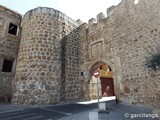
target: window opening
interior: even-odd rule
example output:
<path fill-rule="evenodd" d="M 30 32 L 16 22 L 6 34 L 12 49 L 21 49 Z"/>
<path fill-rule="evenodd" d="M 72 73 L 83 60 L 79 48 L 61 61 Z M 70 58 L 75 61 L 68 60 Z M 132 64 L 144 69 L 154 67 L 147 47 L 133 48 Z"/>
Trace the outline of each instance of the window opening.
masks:
<path fill-rule="evenodd" d="M 9 27 L 9 31 L 7 32 L 13 35 L 17 35 L 17 28 L 19 28 L 15 25 L 11 23 L 10 23 Z"/>
<path fill-rule="evenodd" d="M 13 61 L 11 60 L 4 60 L 3 65 L 2 72 L 11 72 L 12 70 Z"/>

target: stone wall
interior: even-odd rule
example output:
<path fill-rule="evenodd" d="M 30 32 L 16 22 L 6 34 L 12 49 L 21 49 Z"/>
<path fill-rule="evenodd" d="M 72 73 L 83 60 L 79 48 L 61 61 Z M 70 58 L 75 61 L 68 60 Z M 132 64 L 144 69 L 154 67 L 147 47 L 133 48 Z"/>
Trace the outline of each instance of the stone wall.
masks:
<path fill-rule="evenodd" d="M 103 13 L 97 14 L 97 22 L 94 18 L 90 19 L 88 24 L 84 24 L 79 27 L 80 31 L 81 49 L 81 71 L 85 72 L 86 74 L 83 79 L 83 85 L 89 84 L 88 80 L 89 81 L 92 75 L 91 68 L 96 63 L 106 63 L 110 66 L 113 71 L 114 80 L 115 92 L 117 99 L 121 102 L 135 104 L 143 104 L 148 106 L 152 106 L 160 108 L 160 103 L 159 105 L 160 97 L 160 78 L 159 80 L 160 74 L 159 70 L 156 72 L 150 69 L 145 66 L 146 61 L 146 57 L 149 56 L 149 53 L 155 52 L 155 48 L 160 46 L 160 40 L 160 18 L 159 7 L 160 3 L 158 0 L 150 1 L 142 1 L 142 0 L 135 4 L 133 0 L 123 0 L 119 5 L 114 7 L 108 10 L 108 16 L 106 19 Z M 92 90 L 88 93 L 84 91 L 85 96 L 90 96 L 85 94 L 91 94 Z"/>
<path fill-rule="evenodd" d="M 98 93 L 97 90 L 97 78 L 96 78 L 93 76 L 89 82 L 89 87 L 90 95 L 89 93 L 90 96 L 89 97 L 91 100 L 96 99 L 99 97 L 100 99 L 102 96 L 102 90 L 101 81 L 99 77 L 98 80 Z"/>
<path fill-rule="evenodd" d="M 64 85 L 65 89 L 63 90 L 65 90 L 64 95 L 65 95 L 65 99 L 69 100 L 73 99 L 77 99 L 81 97 L 80 76 L 80 63 L 79 61 L 80 57 L 79 52 L 80 54 L 79 47 L 80 42 L 79 39 L 79 31 L 80 30 L 76 29 L 71 32 L 71 33 L 64 37 L 64 39 L 62 41 L 62 47 L 63 53 L 62 51 L 63 65 L 63 71 L 62 76 L 63 74 L 62 80 L 63 78 L 65 82 L 61 83 L 66 85 Z"/>
<path fill-rule="evenodd" d="M 63 99 L 63 93 L 64 89 L 62 83 L 63 83 L 62 74 L 62 52 L 61 39 L 65 36 L 69 34 L 71 30 L 76 29 L 77 23 L 68 17 L 64 14 L 58 11 L 51 8 L 43 8 L 39 7 L 27 12 L 24 16 L 22 23 L 22 33 L 20 47 L 16 73 L 14 81 L 14 89 L 13 102 L 20 104 L 39 104 L 56 103 Z"/>
<path fill-rule="evenodd" d="M 0 6 L 0 84 L 0 102 L 10 102 L 8 101 L 11 97 L 11 94 L 12 80 L 14 76 L 16 63 L 17 58 L 18 54 L 19 45 L 20 37 L 20 32 L 17 31 L 17 35 L 13 35 L 9 33 L 8 34 L 9 28 L 10 23 L 14 24 L 18 26 L 20 25 L 21 16 L 20 14 L 10 10 L 11 9 L 5 8 L 7 7 Z M 3 68 L 4 64 L 4 60 L 9 60 L 13 61 L 12 68 L 13 69 L 9 72 L 4 71 Z"/>
<path fill-rule="evenodd" d="M 156 52 L 156 48 L 158 48 L 160 44 L 160 15 L 159 0 L 150 1 L 150 0 L 142 1 L 144 0 L 123 0 L 119 5 L 113 6 L 107 10 L 107 17 L 105 17 L 103 13 L 97 14 L 97 21 L 94 18 L 90 19 L 88 24 L 85 23 L 78 27 L 80 21 L 75 22 L 64 14 L 51 8 L 36 8 L 27 12 L 24 16 L 22 22 L 22 31 L 20 47 L 18 55 L 19 39 L 19 35 L 12 35 L 8 34 L 9 26 L 10 22 L 18 26 L 22 17 L 18 14 L 10 10 L 0 6 L 0 77 L 0 99 L 11 95 L 11 87 L 12 79 L 14 76 L 13 89 L 13 103 L 24 104 L 39 104 L 56 103 L 64 99 L 75 99 L 81 96 L 85 97 L 86 99 L 95 98 L 95 85 L 90 84 L 93 73 L 93 71 L 103 64 L 107 64 L 111 67 L 113 74 L 115 95 L 120 102 L 135 104 L 142 104 L 155 107 L 160 108 L 160 71 L 154 71 L 146 67 L 146 59 L 150 54 L 148 53 Z M 11 73 L 3 73 L 2 70 L 4 59 L 11 60 L 13 61 L 13 68 Z M 14 73 L 17 55 L 18 57 L 15 78 Z M 81 71 L 83 74 L 80 76 Z"/>

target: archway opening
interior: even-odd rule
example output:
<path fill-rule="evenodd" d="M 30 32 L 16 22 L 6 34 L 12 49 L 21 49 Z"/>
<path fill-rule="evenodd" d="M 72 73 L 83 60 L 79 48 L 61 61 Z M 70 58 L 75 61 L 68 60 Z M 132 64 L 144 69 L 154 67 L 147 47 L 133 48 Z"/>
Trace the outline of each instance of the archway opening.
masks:
<path fill-rule="evenodd" d="M 110 66 L 106 64 L 104 64 L 99 67 L 100 74 L 100 78 L 99 78 L 101 82 L 101 95 L 102 97 L 106 97 L 115 96 L 114 90 L 113 75 L 112 70 Z"/>
<path fill-rule="evenodd" d="M 89 84 L 90 90 L 90 100 L 93 100 L 98 98 L 98 95 L 100 99 L 106 99 L 111 98 L 115 99 L 115 92 L 114 83 L 113 72 L 111 68 L 107 63 L 102 62 L 98 62 L 96 63 L 91 67 L 90 72 L 90 80 L 89 82 L 90 86 Z M 97 81 L 97 77 L 96 79 L 93 75 L 94 70 L 97 70 L 95 69 L 99 70 L 100 74 L 100 75 L 98 79 L 98 84 Z M 97 94 L 97 83 L 98 85 L 98 91 L 99 91 Z"/>

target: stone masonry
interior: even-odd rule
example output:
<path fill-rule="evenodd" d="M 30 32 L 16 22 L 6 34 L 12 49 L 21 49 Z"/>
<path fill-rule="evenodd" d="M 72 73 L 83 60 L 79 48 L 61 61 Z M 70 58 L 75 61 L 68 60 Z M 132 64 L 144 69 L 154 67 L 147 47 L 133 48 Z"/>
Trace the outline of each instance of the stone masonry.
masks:
<path fill-rule="evenodd" d="M 108 17 L 106 19 L 103 13 L 97 14 L 97 22 L 94 18 L 90 19 L 88 24 L 85 23 L 79 27 L 80 31 L 81 51 L 81 70 L 86 73 L 83 77 L 82 81 L 83 85 L 82 88 L 87 88 L 83 90 L 85 90 L 90 87 L 89 82 L 93 73 L 93 70 L 97 68 L 94 67 L 95 64 L 99 64 L 99 66 L 105 63 L 109 65 L 113 69 L 114 86 L 115 92 L 117 99 L 121 102 L 132 104 L 143 104 L 148 106 L 152 106 L 160 108 L 160 103 L 159 105 L 160 97 L 160 71 L 153 71 L 152 69 L 148 69 L 145 65 L 146 61 L 146 57 L 150 55 L 149 53 L 154 53 L 160 45 L 160 11 L 159 7 L 160 3 L 158 0 L 148 1 L 144 1 L 140 0 L 136 5 L 133 0 L 124 0 L 117 6 L 113 6 L 107 10 Z M 91 96 L 92 92 L 93 91 L 87 92 L 84 91 L 84 96 Z"/>
<path fill-rule="evenodd" d="M 75 90 L 71 85 L 69 81 L 64 85 L 63 84 L 65 81 L 62 76 L 63 76 L 62 70 L 65 68 L 62 68 L 62 47 L 61 43 L 62 43 L 61 39 L 70 32 L 77 26 L 77 23 L 62 13 L 51 8 L 42 8 L 40 7 L 27 12 L 24 16 L 22 23 L 22 31 L 20 47 L 16 73 L 14 83 L 14 88 L 13 101 L 14 103 L 29 104 L 37 104 L 56 103 L 65 98 L 64 97 L 65 85 L 70 89 L 67 94 L 66 92 L 66 97 L 72 98 L 78 95 L 79 91 L 75 92 L 78 94 L 74 94 Z M 71 78 L 65 79 L 67 80 L 74 81 L 74 77 L 76 78 L 79 73 L 76 69 L 73 71 L 69 69 L 70 73 L 73 73 Z M 77 62 L 76 56 L 70 62 L 72 66 L 75 58 Z M 69 67 L 66 65 L 66 69 Z M 78 82 L 75 83 L 78 85 Z"/>
<path fill-rule="evenodd" d="M 20 32 L 19 34 L 17 30 L 17 35 L 13 35 L 9 33 L 8 32 L 10 23 L 12 23 L 18 26 L 20 25 L 20 23 L 21 15 L 19 13 L 9 10 L 9 9 L 2 6 L 0 6 L 0 102 L 9 102 L 9 100 L 11 96 L 12 79 L 14 78 L 16 64 L 17 56 L 18 58 L 18 53 L 20 38 Z M 3 71 L 4 61 L 5 60 L 9 60 L 13 61 L 13 66 L 11 72 L 7 72 Z"/>
<path fill-rule="evenodd" d="M 91 99 L 96 98 L 95 87 L 91 84 L 92 82 L 93 71 L 101 66 L 101 65 L 106 64 L 111 67 L 113 74 L 115 95 L 118 101 L 129 104 L 140 104 L 160 108 L 160 71 L 154 71 L 146 67 L 146 58 L 152 53 L 156 52 L 156 48 L 160 47 L 160 6 L 159 0 L 133 0 L 122 0 L 122 2 L 116 6 L 111 6 L 107 11 L 107 17 L 105 17 L 104 13 L 97 14 L 97 20 L 93 18 L 89 20 L 88 24 L 84 23 L 82 24 L 80 20 L 75 21 L 58 11 L 51 8 L 39 7 L 27 12 L 22 19 L 22 31 L 20 45 L 17 38 L 12 44 L 19 44 L 19 48 L 18 59 L 16 67 L 16 73 L 13 80 L 12 97 L 12 102 L 19 104 L 41 104 L 56 103 L 62 100 L 71 100 L 80 98 Z M 0 46 L 0 52 L 8 56 L 13 55 L 15 56 L 11 58 L 17 59 L 17 48 L 9 52 L 3 52 L 4 42 Z M 9 80 L 8 79 L 5 72 L 0 77 L 5 76 L 1 81 Z M 7 36 L 3 36 L 0 42 L 7 41 Z M 0 34 L 4 33 L 2 25 L 0 24 Z M 0 22 L 2 23 L 5 21 L 0 13 Z M 3 93 L 3 87 L 0 85 L 0 93 Z M 1 59 L 0 67 L 3 64 Z M 18 25 L 20 23 L 14 23 Z M 12 48 L 12 45 L 8 48 Z"/>
<path fill-rule="evenodd" d="M 62 39 L 62 61 L 63 66 L 62 69 L 62 80 L 66 81 L 61 84 L 66 84 L 64 85 L 65 89 L 65 98 L 68 99 L 78 99 L 81 95 L 81 91 L 80 82 L 79 77 L 80 79 L 80 64 L 79 59 L 80 61 L 80 54 L 79 56 L 80 50 L 79 43 L 80 45 L 79 36 L 79 32 L 76 28 L 76 30 L 74 30 L 69 34 Z"/>

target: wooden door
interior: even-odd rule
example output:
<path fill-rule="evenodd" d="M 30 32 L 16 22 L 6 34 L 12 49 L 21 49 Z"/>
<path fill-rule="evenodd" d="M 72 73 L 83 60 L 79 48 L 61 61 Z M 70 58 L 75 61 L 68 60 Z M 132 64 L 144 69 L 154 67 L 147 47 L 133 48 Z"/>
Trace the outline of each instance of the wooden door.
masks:
<path fill-rule="evenodd" d="M 100 78 L 101 82 L 102 90 L 102 97 L 113 96 L 115 96 L 114 91 L 114 89 L 113 78 Z"/>

